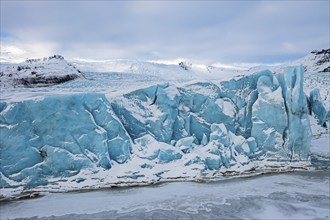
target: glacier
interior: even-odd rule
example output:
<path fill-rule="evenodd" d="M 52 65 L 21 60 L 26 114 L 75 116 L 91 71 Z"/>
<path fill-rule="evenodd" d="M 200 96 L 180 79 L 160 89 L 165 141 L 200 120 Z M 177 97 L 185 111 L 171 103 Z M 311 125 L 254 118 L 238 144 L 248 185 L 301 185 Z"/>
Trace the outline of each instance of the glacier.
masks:
<path fill-rule="evenodd" d="M 1 100 L 0 105 L 0 188 L 18 188 L 29 189 L 45 187 L 72 189 L 122 183 L 150 183 L 162 180 L 183 178 L 196 180 L 204 177 L 258 169 L 261 163 L 265 164 L 302 162 L 306 164 L 310 163 L 309 148 L 312 135 L 308 116 L 311 109 L 320 120 L 328 120 L 325 110 L 318 110 L 322 102 L 317 95 L 317 91 L 312 92 L 309 97 L 305 95 L 303 89 L 304 72 L 302 66 L 286 68 L 283 73 L 275 74 L 267 70 L 255 74 L 217 83 L 207 82 L 188 83 L 182 86 L 178 86 L 168 83 L 159 84 L 130 92 L 120 96 L 108 97 L 101 93 L 78 93 L 46 96 L 40 99 L 19 101 Z"/>

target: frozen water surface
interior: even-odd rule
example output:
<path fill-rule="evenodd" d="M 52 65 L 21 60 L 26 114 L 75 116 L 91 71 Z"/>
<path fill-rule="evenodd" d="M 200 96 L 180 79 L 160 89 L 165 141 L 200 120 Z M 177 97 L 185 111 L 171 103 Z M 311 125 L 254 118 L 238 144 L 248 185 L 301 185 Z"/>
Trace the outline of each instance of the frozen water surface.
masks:
<path fill-rule="evenodd" d="M 63 193 L 49 193 L 41 198 L 0 203 L 1 219 L 29 218 L 54 219 L 329 219 L 330 213 L 330 172 L 326 171 L 305 171 L 271 175 L 273 174 L 244 178 L 237 178 L 208 183 L 179 182 L 140 187 L 112 189 L 96 191 Z"/>

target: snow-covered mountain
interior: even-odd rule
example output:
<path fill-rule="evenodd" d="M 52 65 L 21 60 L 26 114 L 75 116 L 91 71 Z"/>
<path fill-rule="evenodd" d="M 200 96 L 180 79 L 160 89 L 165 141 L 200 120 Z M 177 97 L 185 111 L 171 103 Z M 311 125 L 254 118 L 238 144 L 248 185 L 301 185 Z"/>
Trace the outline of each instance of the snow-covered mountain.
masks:
<path fill-rule="evenodd" d="M 176 63 L 170 63 L 159 61 L 147 61 L 125 60 L 103 60 L 99 61 L 89 60 L 75 59 L 70 61 L 78 68 L 82 71 L 87 72 L 120 72 L 138 74 L 148 75 L 160 77 L 164 79 L 170 80 L 191 79 L 219 79 L 219 77 L 224 80 L 229 79 L 236 75 L 240 74 L 244 70 L 248 70 L 243 68 L 234 66 L 214 64 L 215 65 L 210 65 L 195 63 L 188 61 L 179 61 Z"/>
<path fill-rule="evenodd" d="M 121 59 L 113 60 L 94 60 L 74 59 L 67 62 L 61 55 L 55 55 L 47 58 L 37 59 L 29 59 L 22 63 L 17 64 L 1 63 L 0 80 L 0 88 L 17 87 L 37 87 L 57 84 L 83 77 L 79 70 L 86 72 L 115 72 L 146 75 L 153 76 L 167 80 L 191 80 L 195 79 L 218 80 L 229 80 L 238 76 L 248 75 L 263 70 L 268 69 L 274 72 L 283 72 L 286 67 L 303 65 L 305 73 L 318 72 L 326 72 L 330 71 L 330 48 L 318 51 L 316 50 L 300 59 L 277 66 L 257 66 L 250 68 L 251 69 L 238 66 L 218 64 L 202 64 L 181 60 L 176 63 L 171 63 L 159 61 L 148 61 L 126 60 Z"/>
<path fill-rule="evenodd" d="M 311 52 L 311 53 L 304 57 L 295 61 L 287 63 L 287 64 L 280 66 L 282 67 L 281 71 L 287 66 L 292 66 L 303 65 L 304 69 L 304 71 L 308 73 L 313 72 L 330 72 L 330 49 L 324 49 L 319 51 L 315 50 Z"/>
<path fill-rule="evenodd" d="M 1 63 L 0 80 L 0 88 L 17 87 L 36 87 L 52 85 L 69 81 L 82 77 L 80 71 L 75 67 L 66 61 L 62 56 L 58 55 L 54 55 L 47 58 L 35 59 L 28 59 L 24 62 L 17 64 L 9 64 Z"/>
<path fill-rule="evenodd" d="M 299 59 L 276 66 L 259 66 L 253 67 L 249 69 L 249 72 L 257 72 L 266 69 L 268 69 L 274 72 L 283 72 L 284 69 L 289 66 L 298 66 L 302 65 L 304 69 L 305 73 L 326 72 L 330 72 L 330 49 L 323 49 L 319 51 L 315 50 L 313 51 L 307 55 Z"/>
<path fill-rule="evenodd" d="M 73 64 L 83 71 L 94 72 L 120 72 L 140 74 L 154 75 L 159 77 L 163 77 L 170 80 L 174 79 L 189 78 L 221 79 L 226 80 L 237 75 L 244 75 L 249 74 L 263 70 L 268 69 L 274 72 L 283 72 L 284 69 L 289 66 L 298 66 L 303 65 L 304 71 L 308 73 L 313 72 L 330 72 L 330 49 L 324 49 L 319 51 L 315 50 L 306 56 L 294 61 L 275 66 L 257 66 L 250 68 L 246 68 L 238 66 L 213 64 L 208 65 L 206 64 L 199 64 L 188 61 L 180 61 L 170 64 L 166 62 L 162 63 L 161 61 L 145 61 L 123 60 L 100 60 L 102 61 L 77 59 L 72 60 Z"/>

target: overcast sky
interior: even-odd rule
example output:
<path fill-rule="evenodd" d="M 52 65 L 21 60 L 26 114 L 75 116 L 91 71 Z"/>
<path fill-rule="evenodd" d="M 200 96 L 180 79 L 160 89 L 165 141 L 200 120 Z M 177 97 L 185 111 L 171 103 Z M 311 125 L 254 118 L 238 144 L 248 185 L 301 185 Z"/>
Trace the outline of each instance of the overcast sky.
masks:
<path fill-rule="evenodd" d="M 76 58 L 95 59 L 111 59 L 168 60 L 182 58 L 209 63 L 219 62 L 224 63 L 277 63 L 296 59 L 315 49 L 329 48 L 330 29 L 329 0 L 321 1 L 155 1 L 56 1 L 1 1 L 1 59 L 21 59 L 59 54 L 68 59 Z"/>

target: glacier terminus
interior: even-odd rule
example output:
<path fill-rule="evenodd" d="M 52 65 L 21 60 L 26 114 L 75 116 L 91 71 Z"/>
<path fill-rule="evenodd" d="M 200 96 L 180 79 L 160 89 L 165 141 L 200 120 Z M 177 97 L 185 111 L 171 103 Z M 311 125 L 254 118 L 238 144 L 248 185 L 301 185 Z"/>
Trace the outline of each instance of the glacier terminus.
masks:
<path fill-rule="evenodd" d="M 266 70 L 250 75 L 217 83 L 211 82 L 191 82 L 182 86 L 171 83 L 163 83 L 111 97 L 99 92 L 76 93 L 49 95 L 36 99 L 18 101 L 0 100 L 0 152 L 1 156 L 0 171 L 0 187 L 5 189 L 62 191 L 86 188 L 99 188 L 116 185 L 138 185 L 179 179 L 196 181 L 213 177 L 235 174 L 278 167 L 308 167 L 310 163 L 310 143 L 312 136 L 309 115 L 313 112 L 321 124 L 326 125 L 329 120 L 329 112 L 321 101 L 318 89 L 307 95 L 303 91 L 304 71 L 302 66 L 285 68 L 282 73 L 276 73 Z"/>

